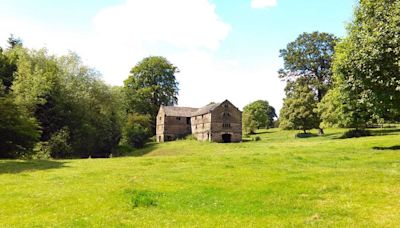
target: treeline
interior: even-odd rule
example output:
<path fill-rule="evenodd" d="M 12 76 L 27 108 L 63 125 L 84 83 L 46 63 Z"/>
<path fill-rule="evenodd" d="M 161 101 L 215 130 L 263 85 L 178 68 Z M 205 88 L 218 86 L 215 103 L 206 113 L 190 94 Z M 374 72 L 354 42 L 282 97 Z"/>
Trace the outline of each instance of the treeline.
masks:
<path fill-rule="evenodd" d="M 108 157 L 112 154 L 118 155 L 121 146 L 128 146 L 141 147 L 153 135 L 155 115 L 156 110 L 160 104 L 171 104 L 177 102 L 177 85 L 174 75 L 177 69 L 164 58 L 160 57 L 150 57 L 145 59 L 132 69 L 124 87 L 110 86 L 104 83 L 96 70 L 84 65 L 79 57 L 73 53 L 62 56 L 50 55 L 46 49 L 36 50 L 25 48 L 20 40 L 11 36 L 8 41 L 8 47 L 0 50 L 0 157 L 7 158 L 69 158 Z M 146 67 L 152 68 L 152 72 L 146 74 Z M 163 89 L 172 85 L 172 89 L 168 90 Z M 170 81 L 170 84 L 163 83 L 163 81 Z"/>
<path fill-rule="evenodd" d="M 279 71 L 279 76 L 287 81 L 286 95 L 279 119 L 281 127 L 285 129 L 299 129 L 305 132 L 316 127 L 323 133 L 323 127 L 344 127 L 355 128 L 354 135 L 363 134 L 363 129 L 378 124 L 400 121 L 400 16 L 400 1 L 370 0 L 361 0 L 355 10 L 353 22 L 348 25 L 348 34 L 346 38 L 340 39 L 331 34 L 315 32 L 302 34 L 294 41 L 290 43 L 280 52 L 284 62 L 284 68 Z"/>

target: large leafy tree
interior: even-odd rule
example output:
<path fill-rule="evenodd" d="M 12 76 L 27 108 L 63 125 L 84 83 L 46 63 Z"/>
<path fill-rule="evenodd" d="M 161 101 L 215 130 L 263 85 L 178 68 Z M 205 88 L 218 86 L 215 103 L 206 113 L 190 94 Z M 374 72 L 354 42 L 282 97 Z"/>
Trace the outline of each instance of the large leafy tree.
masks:
<path fill-rule="evenodd" d="M 279 70 L 279 77 L 286 80 L 294 80 L 300 77 L 304 78 L 312 89 L 315 91 L 318 101 L 321 101 L 323 97 L 331 86 L 332 84 L 332 71 L 331 67 L 333 59 L 335 45 L 337 44 L 338 38 L 332 34 L 326 33 L 314 32 L 312 33 L 303 33 L 294 41 L 289 43 L 285 49 L 280 50 L 280 57 L 282 57 L 284 61 L 284 68 Z"/>
<path fill-rule="evenodd" d="M 30 155 L 33 147 L 38 140 L 40 135 L 39 126 L 34 118 L 30 116 L 28 112 L 23 107 L 18 105 L 14 103 L 13 99 L 9 95 L 4 97 L 0 97 L 0 158 L 14 158 L 26 156 Z"/>
<path fill-rule="evenodd" d="M 379 118 L 392 119 L 399 115 L 400 111 L 400 35 L 400 1 L 374 0 L 361 0 L 355 11 L 354 20 L 348 27 L 348 36 L 338 46 L 334 66 L 335 77 L 340 94 L 339 98 L 344 108 L 344 112 L 351 126 L 356 127 L 365 127 L 369 121 L 375 120 Z"/>
<path fill-rule="evenodd" d="M 273 107 L 269 105 L 268 101 L 262 100 L 257 100 L 245 106 L 243 110 L 243 129 L 244 129 L 246 133 L 253 133 L 257 129 L 264 128 L 268 128 L 273 126 L 273 122 L 275 117 L 277 117 L 275 111 Z"/>
<path fill-rule="evenodd" d="M 289 43 L 285 49 L 280 50 L 280 57 L 282 57 L 284 61 L 284 68 L 279 70 L 279 77 L 288 81 L 292 81 L 300 78 L 304 79 L 303 81 L 307 83 L 316 97 L 319 103 L 332 85 L 332 68 L 331 68 L 336 45 L 338 41 L 338 38 L 332 34 L 326 33 L 314 32 L 312 33 L 303 33 L 293 42 Z M 320 127 L 320 134 L 323 134 L 323 129 Z"/>
<path fill-rule="evenodd" d="M 33 50 L 21 49 L 19 54 L 17 76 L 13 84 L 12 88 L 16 103 L 25 107 L 32 113 L 38 121 L 42 130 L 41 139 L 51 156 L 59 158 L 64 157 L 107 157 L 118 144 L 121 136 L 121 126 L 122 121 L 120 101 L 118 91 L 112 89 L 100 80 L 98 72 L 82 64 L 79 57 L 73 53 L 60 57 L 49 55 L 45 49 L 37 51 Z"/>
<path fill-rule="evenodd" d="M 319 125 L 319 119 L 316 110 L 318 103 L 312 90 L 305 79 L 300 78 L 293 82 L 288 83 L 286 90 L 286 97 L 284 100 L 283 106 L 280 113 L 280 127 L 284 129 L 294 129 L 303 130 L 305 134 L 309 129 L 317 128 Z"/>
<path fill-rule="evenodd" d="M 173 105 L 177 104 L 178 87 L 178 83 L 175 76 L 179 71 L 177 67 L 170 63 L 166 58 L 158 56 L 154 56 L 145 58 L 132 68 L 131 73 L 124 83 L 124 87 L 127 101 L 127 109 L 129 113 L 150 114 L 153 124 L 152 128 L 154 132 L 155 120 L 160 105 Z"/>

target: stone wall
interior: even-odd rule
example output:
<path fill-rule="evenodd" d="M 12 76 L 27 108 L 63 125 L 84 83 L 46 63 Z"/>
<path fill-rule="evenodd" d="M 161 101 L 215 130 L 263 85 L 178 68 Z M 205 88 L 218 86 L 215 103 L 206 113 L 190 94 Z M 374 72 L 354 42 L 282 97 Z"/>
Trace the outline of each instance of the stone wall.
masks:
<path fill-rule="evenodd" d="M 207 113 L 207 114 L 191 117 L 191 123 L 192 133 L 195 138 L 200 141 L 209 141 L 211 137 L 211 113 Z"/>
<path fill-rule="evenodd" d="M 157 125 L 156 132 L 157 142 L 171 141 L 176 139 L 178 138 L 182 138 L 190 134 L 191 134 L 191 130 L 190 117 L 181 117 L 169 116 L 165 116 L 165 114 L 161 109 L 158 114 L 157 117 Z"/>
<path fill-rule="evenodd" d="M 212 116 L 211 139 L 215 142 L 224 142 L 224 138 L 223 135 L 227 135 L 226 136 L 225 140 L 233 142 L 242 142 L 242 115 L 241 111 L 237 109 L 234 105 L 227 101 L 226 101 L 212 111 Z"/>

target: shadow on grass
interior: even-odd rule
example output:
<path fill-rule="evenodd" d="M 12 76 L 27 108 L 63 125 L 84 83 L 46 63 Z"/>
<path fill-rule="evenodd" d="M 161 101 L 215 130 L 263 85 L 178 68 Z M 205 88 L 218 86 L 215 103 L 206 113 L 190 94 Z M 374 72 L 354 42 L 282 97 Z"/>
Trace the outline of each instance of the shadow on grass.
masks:
<path fill-rule="evenodd" d="M 374 150 L 400 150 L 400 145 L 394 145 L 396 146 L 386 147 L 373 147 Z"/>
<path fill-rule="evenodd" d="M 385 128 L 383 129 L 370 131 L 372 132 L 372 136 L 377 136 L 388 135 L 398 133 L 400 132 L 400 128 Z"/>
<path fill-rule="evenodd" d="M 155 150 L 158 146 L 158 144 L 156 143 L 150 143 L 145 146 L 145 147 L 140 149 L 136 149 L 129 154 L 129 156 L 131 156 L 138 157 L 143 156 Z"/>
<path fill-rule="evenodd" d="M 23 172 L 28 171 L 32 171 L 45 170 L 52 169 L 61 168 L 65 167 L 65 162 L 56 161 L 50 160 L 33 160 L 27 161 L 7 160 L 2 160 L 4 161 L 0 161 L 0 175 L 3 174 L 14 174 Z"/>

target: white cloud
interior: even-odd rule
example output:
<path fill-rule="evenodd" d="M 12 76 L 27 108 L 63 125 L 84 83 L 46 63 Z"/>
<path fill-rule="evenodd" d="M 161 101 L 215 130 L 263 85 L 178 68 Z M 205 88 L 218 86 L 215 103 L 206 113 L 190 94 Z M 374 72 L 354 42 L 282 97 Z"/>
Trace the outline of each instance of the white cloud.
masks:
<path fill-rule="evenodd" d="M 241 108 L 248 103 L 257 99 L 267 99 L 277 110 L 281 106 L 283 94 L 283 85 L 276 75 L 276 71 L 279 67 L 279 63 L 258 61 L 251 66 L 244 64 L 246 56 L 241 56 L 239 60 L 235 57 L 228 57 L 223 59 L 216 57 L 220 44 L 228 36 L 231 26 L 219 18 L 215 11 L 215 6 L 206 0 L 145 0 L 127 0 L 125 3 L 104 9 L 98 12 L 91 23 L 91 29 L 84 31 L 70 31 L 62 27 L 58 28 L 49 27 L 45 24 L 37 23 L 30 18 L 17 18 L 10 15 L 0 15 L 0 20 L 9 22 L 1 25 L 0 38 L 3 42 L 11 32 L 22 38 L 26 46 L 33 48 L 39 48 L 45 46 L 52 52 L 62 54 L 69 50 L 76 51 L 83 59 L 85 63 L 99 70 L 106 82 L 115 85 L 121 85 L 128 76 L 130 69 L 143 58 L 152 55 L 163 55 L 179 68 L 181 72 L 177 76 L 180 86 L 179 105 L 198 107 L 213 101 L 221 101 L 228 99 Z"/>
<path fill-rule="evenodd" d="M 94 20 L 96 34 L 106 40 L 122 42 L 126 44 L 130 44 L 134 43 L 144 45 L 159 42 L 163 42 L 181 48 L 206 48 L 215 50 L 219 47 L 219 43 L 227 37 L 231 26 L 221 21 L 215 11 L 215 6 L 206 0 L 193 0 L 189 1 L 185 0 L 148 0 L 144 1 L 138 0 L 129 0 L 121 5 L 105 9 L 99 12 Z"/>
<path fill-rule="evenodd" d="M 262 8 L 275 7 L 277 4 L 277 0 L 252 0 L 251 3 L 251 7 L 254 8 Z"/>

